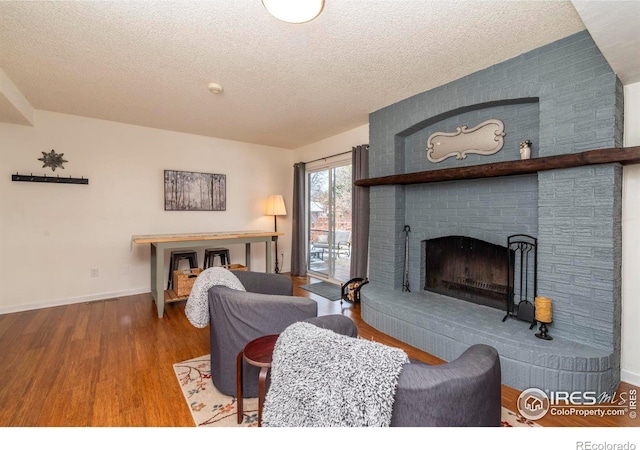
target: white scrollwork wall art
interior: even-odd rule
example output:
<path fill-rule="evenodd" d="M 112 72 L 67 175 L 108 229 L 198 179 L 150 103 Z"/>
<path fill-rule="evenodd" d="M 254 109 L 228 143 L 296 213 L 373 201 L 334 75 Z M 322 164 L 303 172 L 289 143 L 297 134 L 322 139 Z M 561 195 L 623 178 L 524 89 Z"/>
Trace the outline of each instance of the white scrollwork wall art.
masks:
<path fill-rule="evenodd" d="M 452 156 L 459 160 L 466 158 L 467 154 L 471 153 L 485 155 L 491 155 L 496 153 L 501 150 L 504 144 L 504 124 L 501 120 L 495 119 L 489 119 L 470 129 L 465 126 L 457 127 L 456 132 L 451 133 L 441 132 L 436 132 L 431 134 L 427 142 L 427 157 L 430 161 L 435 163 L 440 162 Z"/>

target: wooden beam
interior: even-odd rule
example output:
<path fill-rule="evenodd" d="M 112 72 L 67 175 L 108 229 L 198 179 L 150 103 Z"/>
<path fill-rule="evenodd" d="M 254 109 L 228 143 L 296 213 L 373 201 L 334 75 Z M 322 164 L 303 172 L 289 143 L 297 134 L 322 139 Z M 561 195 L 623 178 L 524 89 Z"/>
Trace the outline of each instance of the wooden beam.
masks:
<path fill-rule="evenodd" d="M 528 174 L 548 170 L 569 168 L 599 164 L 618 163 L 624 165 L 640 163 L 640 146 L 634 147 L 598 149 L 577 153 L 502 162 L 471 166 L 441 169 L 387 176 L 356 180 L 355 185 L 364 187 L 386 185 L 404 185 L 448 181 Z"/>

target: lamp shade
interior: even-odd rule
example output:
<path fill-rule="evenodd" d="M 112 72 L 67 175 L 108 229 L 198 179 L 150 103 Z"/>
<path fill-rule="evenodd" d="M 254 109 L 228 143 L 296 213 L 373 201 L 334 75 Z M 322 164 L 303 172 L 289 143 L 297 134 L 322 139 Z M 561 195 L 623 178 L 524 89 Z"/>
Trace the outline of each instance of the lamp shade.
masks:
<path fill-rule="evenodd" d="M 282 216 L 287 214 L 285 205 L 284 200 L 282 195 L 268 195 L 267 201 L 265 215 Z"/>
<path fill-rule="evenodd" d="M 304 23 L 312 20 L 320 14 L 324 6 L 324 0 L 261 0 L 264 6 L 270 14 L 280 20 L 291 23 Z"/>

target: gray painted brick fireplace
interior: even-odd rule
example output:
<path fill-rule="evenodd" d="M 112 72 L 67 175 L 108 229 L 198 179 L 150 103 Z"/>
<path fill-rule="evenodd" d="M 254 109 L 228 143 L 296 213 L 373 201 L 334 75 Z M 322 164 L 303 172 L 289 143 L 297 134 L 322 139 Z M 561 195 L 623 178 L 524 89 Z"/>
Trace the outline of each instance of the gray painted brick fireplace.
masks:
<path fill-rule="evenodd" d="M 543 171 L 536 174 L 399 186 L 374 186 L 370 188 L 370 283 L 363 288 L 362 316 L 365 321 L 384 332 L 446 360 L 454 359 L 472 343 L 482 342 L 495 346 L 501 355 L 504 384 L 520 389 L 535 387 L 550 390 L 613 392 L 619 383 L 620 369 L 621 277 L 621 167 L 618 163 Z M 375 177 L 520 159 L 519 142 L 526 139 L 533 141 L 532 158 L 622 146 L 623 86 L 590 37 L 585 31 L 376 111 L 370 115 L 370 177 Z M 526 323 L 513 319 L 502 322 L 504 312 L 424 291 L 424 240 L 451 235 L 468 236 L 504 246 L 510 234 L 530 234 L 538 239 L 538 294 L 553 299 L 553 323 L 548 327 L 554 341 L 538 340 Z M 493 117 L 504 121 L 506 134 L 502 150 L 491 156 L 471 155 L 461 160 L 450 158 L 436 164 L 429 161 L 426 154 L 427 138 L 435 131 L 453 132 L 461 124 L 470 128 Z M 408 274 L 411 292 L 403 292 L 405 225 L 410 225 Z"/>

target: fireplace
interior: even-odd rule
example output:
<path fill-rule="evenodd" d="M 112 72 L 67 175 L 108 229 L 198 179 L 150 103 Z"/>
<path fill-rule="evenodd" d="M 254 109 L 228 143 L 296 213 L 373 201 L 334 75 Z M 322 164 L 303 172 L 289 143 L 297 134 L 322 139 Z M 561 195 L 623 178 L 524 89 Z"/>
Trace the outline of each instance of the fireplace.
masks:
<path fill-rule="evenodd" d="M 622 169 L 618 163 L 598 163 L 590 166 L 542 167 L 530 172 L 496 171 L 489 177 L 485 172 L 496 168 L 525 167 L 538 161 L 570 156 L 582 160 L 582 153 L 596 149 L 608 150 L 622 147 L 624 98 L 622 85 L 586 31 L 372 112 L 369 121 L 369 178 L 389 178 L 394 184 L 370 185 L 370 234 L 369 283 L 362 292 L 362 320 L 379 330 L 445 360 L 453 360 L 472 343 L 483 342 L 494 346 L 500 352 L 504 384 L 523 390 L 532 387 L 548 390 L 614 392 L 620 378 L 621 256 L 621 229 Z M 465 158 L 432 162 L 427 156 L 429 137 L 435 133 L 453 133 L 458 127 L 471 126 L 498 118 L 505 124 L 504 147 L 493 155 L 470 154 Z M 552 342 L 537 339 L 530 325 L 520 320 L 503 320 L 505 315 L 522 319 L 522 300 L 531 301 L 535 293 L 553 299 Z M 508 276 L 508 238 L 517 234 L 536 237 L 537 273 L 526 267 Z M 519 145 L 524 139 L 533 142 L 530 162 L 521 160 Z M 450 238 L 461 239 L 447 251 L 437 247 Z M 402 292 L 404 277 L 420 291 Z M 511 308 L 503 303 L 508 292 L 515 301 Z M 406 246 L 403 230 L 408 225 L 411 229 Z M 474 255 L 479 246 L 485 247 L 480 257 Z M 429 179 L 424 174 L 437 173 L 439 178 Z M 515 262 L 522 261 L 516 250 Z"/>
<path fill-rule="evenodd" d="M 425 290 L 434 292 L 506 311 L 508 297 L 507 292 L 508 286 L 513 286 L 513 271 L 509 271 L 509 261 L 514 259 L 508 252 L 515 253 L 506 247 L 490 243 L 482 240 L 464 236 L 446 236 L 425 241 Z"/>

